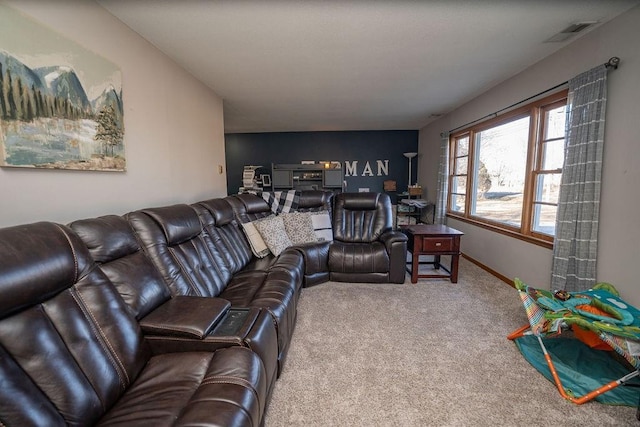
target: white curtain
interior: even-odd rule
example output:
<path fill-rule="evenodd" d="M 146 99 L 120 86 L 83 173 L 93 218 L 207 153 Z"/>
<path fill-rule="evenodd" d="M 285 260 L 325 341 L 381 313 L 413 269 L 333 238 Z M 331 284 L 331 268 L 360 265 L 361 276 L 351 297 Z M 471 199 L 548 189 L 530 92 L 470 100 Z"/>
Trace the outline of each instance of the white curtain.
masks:
<path fill-rule="evenodd" d="M 607 88 L 607 68 L 602 65 L 579 75 L 569 81 L 569 91 L 567 109 L 567 132 L 565 146 L 565 156 L 558 203 L 551 283 L 551 290 L 579 291 L 588 289 L 596 283 L 596 265 L 600 194 Z"/>
<path fill-rule="evenodd" d="M 446 219 L 446 208 L 448 188 L 449 162 L 449 132 L 443 132 L 441 135 L 440 160 L 439 164 L 438 181 L 438 186 L 436 196 L 434 223 L 437 224 L 444 224 Z"/>

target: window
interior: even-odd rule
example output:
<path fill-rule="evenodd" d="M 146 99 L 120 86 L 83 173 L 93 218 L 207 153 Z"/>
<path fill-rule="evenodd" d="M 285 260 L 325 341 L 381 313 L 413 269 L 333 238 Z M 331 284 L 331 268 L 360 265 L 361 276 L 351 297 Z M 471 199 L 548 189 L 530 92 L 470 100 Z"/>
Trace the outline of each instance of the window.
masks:
<path fill-rule="evenodd" d="M 469 127 L 450 136 L 450 163 L 448 214 L 492 229 L 547 245 L 553 241 L 559 189 L 564 155 L 567 92 L 563 91 L 488 121 Z"/>
<path fill-rule="evenodd" d="M 464 213 L 466 204 L 466 190 L 468 166 L 469 148 L 469 134 L 454 138 L 453 153 L 454 165 L 452 169 L 453 172 L 450 184 L 450 199 L 451 201 L 449 205 L 451 210 L 457 212 Z"/>

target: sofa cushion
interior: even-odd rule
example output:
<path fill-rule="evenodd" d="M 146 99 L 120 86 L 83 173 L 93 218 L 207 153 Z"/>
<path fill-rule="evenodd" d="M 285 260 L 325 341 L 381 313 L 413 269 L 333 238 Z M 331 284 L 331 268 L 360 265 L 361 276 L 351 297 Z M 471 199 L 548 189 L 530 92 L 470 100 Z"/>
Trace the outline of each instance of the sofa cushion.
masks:
<path fill-rule="evenodd" d="M 321 211 L 319 212 L 309 213 L 316 239 L 316 241 L 324 242 L 333 240 L 333 235 L 331 219 L 328 211 Z"/>
<path fill-rule="evenodd" d="M 169 290 L 159 272 L 143 252 L 135 236 L 133 230 L 125 219 L 119 216 L 109 215 L 101 217 L 79 220 L 73 222 L 69 225 L 79 236 L 87 246 L 92 256 L 99 264 L 102 270 L 115 286 L 138 320 L 169 299 L 171 295 Z"/>
<path fill-rule="evenodd" d="M 355 193 L 345 194 L 337 198 L 337 202 L 341 204 L 344 209 L 360 211 L 367 210 L 374 210 L 377 208 L 379 193 L 365 192 L 367 193 Z"/>
<path fill-rule="evenodd" d="M 220 266 L 224 282 L 229 281 L 233 274 L 242 269 L 253 257 L 253 253 L 245 234 L 235 218 L 235 214 L 229 200 L 234 200 L 231 196 L 223 199 L 212 199 L 191 205 L 198 214 L 206 232 L 205 239 L 211 251 L 219 253 L 224 264 Z"/>
<path fill-rule="evenodd" d="M 248 274 L 250 275 L 257 271 L 266 272 L 274 270 L 285 270 L 291 279 L 291 282 L 296 284 L 296 290 L 301 289 L 303 275 L 305 268 L 305 261 L 299 249 L 304 246 L 318 244 L 312 243 L 310 244 L 292 246 L 286 249 L 277 257 L 271 254 L 263 258 L 253 258 L 245 267 L 245 268 L 234 275 L 234 279 L 240 278 Z"/>
<path fill-rule="evenodd" d="M 93 259 L 100 264 L 109 262 L 137 252 L 140 248 L 133 232 L 128 223 L 122 217 L 114 215 L 109 215 L 96 218 L 75 221 L 69 225 L 80 237 L 88 248 Z"/>
<path fill-rule="evenodd" d="M 230 347 L 211 353 L 202 352 L 182 353 L 171 353 L 155 356 L 151 358 L 142 374 L 112 409 L 98 422 L 97 426 L 120 426 L 124 427 L 140 425 L 157 426 L 197 425 L 201 426 L 224 425 L 241 425 L 256 426 L 260 425 L 266 401 L 266 382 L 264 369 L 258 356 L 247 348 L 241 347 Z"/>
<path fill-rule="evenodd" d="M 15 312 L 44 301 L 68 288 L 70 283 L 77 280 L 78 271 L 75 267 L 77 261 L 72 251 L 51 250 L 57 246 L 64 248 L 69 247 L 61 230 L 60 234 L 54 233 L 59 226 L 48 223 L 39 223 L 24 227 L 18 226 L 3 230 L 3 236 L 7 241 L 0 240 L 0 274 L 0 318 L 7 317 Z M 91 258 L 89 254 L 85 252 L 87 260 Z M 50 234 L 45 236 L 38 235 L 45 233 Z"/>
<path fill-rule="evenodd" d="M 243 223 L 242 227 L 249 242 L 252 252 L 255 256 L 259 258 L 263 258 L 268 255 L 269 255 L 270 251 L 262 236 L 256 227 L 255 223 L 256 221 L 252 222 Z"/>
<path fill-rule="evenodd" d="M 351 244 L 334 241 L 329 250 L 329 258 L 328 263 L 330 271 L 344 273 L 385 273 L 389 272 L 389 256 L 384 244 L 380 242 L 374 242 L 366 244 Z"/>
<path fill-rule="evenodd" d="M 224 287 L 230 276 L 223 257 L 219 252 L 212 250 L 201 225 L 199 233 L 191 238 L 180 243 L 170 243 L 165 230 L 174 230 L 187 229 L 193 227 L 193 216 L 200 225 L 196 211 L 187 205 L 176 205 L 164 208 L 151 208 L 129 213 L 126 217 L 139 238 L 149 258 L 160 273 L 173 295 L 216 297 Z M 184 218 L 176 214 L 180 211 L 184 213 Z"/>
<path fill-rule="evenodd" d="M 233 210 L 231 206 L 226 199 L 219 199 L 211 199 L 197 203 L 198 204 L 191 205 L 192 207 L 196 208 L 196 205 L 199 205 L 207 209 L 212 216 L 216 226 L 221 227 L 225 225 L 229 224 L 235 221 L 235 218 Z"/>
<path fill-rule="evenodd" d="M 320 190 L 299 191 L 299 201 L 297 210 L 298 212 L 317 211 L 330 210 L 334 193 L 330 191 Z"/>
<path fill-rule="evenodd" d="M 183 204 L 180 204 L 171 206 L 161 207 L 145 210 L 144 212 L 155 220 L 165 234 L 168 245 L 177 245 L 189 240 L 199 235 L 202 230 L 202 226 L 196 212 L 190 206 Z"/>
<path fill-rule="evenodd" d="M 254 194 L 246 193 L 226 197 L 225 200 L 231 205 L 235 215 L 241 223 L 249 222 L 267 217 L 274 213 L 267 202 Z"/>
<path fill-rule="evenodd" d="M 290 212 L 292 213 L 286 213 L 279 215 L 282 217 L 287 235 L 294 245 L 303 244 L 317 241 L 311 217 L 308 213 Z"/>
<path fill-rule="evenodd" d="M 278 216 L 273 216 L 259 221 L 255 221 L 254 223 L 269 249 L 277 257 L 283 250 L 292 245 L 292 243 L 287 234 L 282 217 Z"/>
<path fill-rule="evenodd" d="M 370 243 L 378 240 L 383 233 L 392 229 L 392 209 L 389 195 L 382 193 L 340 193 L 335 198 L 333 229 L 334 239 L 342 242 L 361 243 Z"/>

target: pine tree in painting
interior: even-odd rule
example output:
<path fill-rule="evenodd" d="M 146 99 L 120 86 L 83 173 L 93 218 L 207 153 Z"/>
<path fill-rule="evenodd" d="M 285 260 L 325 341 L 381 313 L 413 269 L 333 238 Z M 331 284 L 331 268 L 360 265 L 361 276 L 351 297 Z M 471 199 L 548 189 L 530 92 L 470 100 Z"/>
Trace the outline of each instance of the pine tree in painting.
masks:
<path fill-rule="evenodd" d="M 106 106 L 98 113 L 95 140 L 102 142 L 104 149 L 104 155 L 109 155 L 109 147 L 111 156 L 113 156 L 115 148 L 120 145 L 123 139 L 123 133 L 119 126 L 114 109 L 110 106 Z"/>

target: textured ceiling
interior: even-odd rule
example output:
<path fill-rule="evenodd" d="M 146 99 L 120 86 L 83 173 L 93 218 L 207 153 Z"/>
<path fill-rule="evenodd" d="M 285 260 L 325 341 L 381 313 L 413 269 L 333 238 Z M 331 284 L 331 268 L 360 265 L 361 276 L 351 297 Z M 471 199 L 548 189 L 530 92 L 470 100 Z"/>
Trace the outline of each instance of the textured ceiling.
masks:
<path fill-rule="evenodd" d="M 99 0 L 101 5 L 215 91 L 224 100 L 225 132 L 254 132 L 338 130 L 418 129 L 430 121 L 433 114 L 446 113 L 570 43 L 576 38 L 560 43 L 544 43 L 548 39 L 574 22 L 598 21 L 598 26 L 640 3 L 636 0 L 561 0 L 315 1 Z"/>

